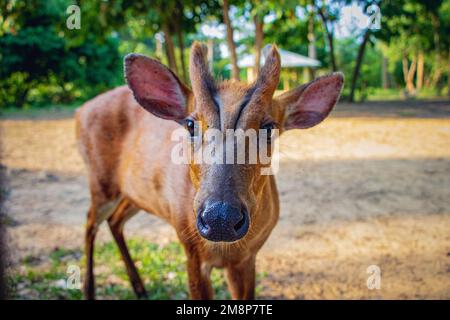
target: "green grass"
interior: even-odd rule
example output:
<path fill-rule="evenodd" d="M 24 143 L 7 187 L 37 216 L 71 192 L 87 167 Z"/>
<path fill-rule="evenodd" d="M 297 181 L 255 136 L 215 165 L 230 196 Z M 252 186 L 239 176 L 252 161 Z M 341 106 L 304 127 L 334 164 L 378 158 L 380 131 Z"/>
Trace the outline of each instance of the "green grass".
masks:
<path fill-rule="evenodd" d="M 17 108 L 9 107 L 0 109 L 0 118 L 10 119 L 19 118 L 25 118 L 29 119 L 40 118 L 51 116 L 55 117 L 62 116 L 70 116 L 75 110 L 77 108 L 82 105 L 82 102 L 79 102 L 71 104 L 59 104 L 44 106 L 30 106 L 23 108 Z"/>
<path fill-rule="evenodd" d="M 404 89 L 395 89 L 371 88 L 366 92 L 368 101 L 388 101 L 405 100 L 404 93 L 403 94 Z M 430 88 L 424 88 L 418 92 L 415 97 L 410 97 L 410 99 L 427 99 L 440 97 L 439 96 L 435 89 Z"/>
<path fill-rule="evenodd" d="M 67 289 L 65 283 L 69 276 L 67 269 L 69 265 L 81 266 L 81 278 L 84 274 L 84 258 L 80 251 L 60 248 L 50 253 L 48 257 L 40 258 L 28 256 L 23 259 L 20 268 L 9 271 L 9 281 L 12 299 L 83 299 L 81 290 L 75 289 Z M 177 242 L 162 246 L 139 239 L 132 239 L 127 242 L 131 253 L 134 258 L 149 295 L 149 299 L 188 299 L 186 265 L 186 259 L 182 248 Z M 125 268 L 116 245 L 112 241 L 96 247 L 95 253 L 97 298 L 102 299 L 136 299 L 129 283 Z M 211 276 L 216 299 L 230 299 L 229 293 L 226 288 L 226 283 L 222 271 L 214 269 Z M 258 286 L 257 293 L 261 290 Z M 259 279 L 264 275 L 258 275 Z"/>

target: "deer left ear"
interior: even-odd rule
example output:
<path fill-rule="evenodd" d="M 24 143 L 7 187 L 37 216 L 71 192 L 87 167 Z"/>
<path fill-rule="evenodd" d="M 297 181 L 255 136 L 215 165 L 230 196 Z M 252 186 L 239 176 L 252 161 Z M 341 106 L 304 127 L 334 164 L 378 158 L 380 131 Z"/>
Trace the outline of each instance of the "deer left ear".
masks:
<path fill-rule="evenodd" d="M 304 129 L 312 127 L 318 124 L 326 118 L 339 99 L 344 83 L 344 78 L 342 73 L 338 72 L 330 75 L 318 78 L 311 82 L 296 88 L 275 98 L 284 109 L 284 115 L 283 128 L 286 130 L 298 128 L 299 129 Z"/>

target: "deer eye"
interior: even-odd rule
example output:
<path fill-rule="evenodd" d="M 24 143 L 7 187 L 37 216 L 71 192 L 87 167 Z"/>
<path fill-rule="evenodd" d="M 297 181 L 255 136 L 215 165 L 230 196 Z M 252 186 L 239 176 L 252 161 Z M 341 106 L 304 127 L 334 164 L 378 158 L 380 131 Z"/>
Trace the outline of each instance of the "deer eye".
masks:
<path fill-rule="evenodd" d="M 194 137 L 195 133 L 195 124 L 194 120 L 190 119 L 186 119 L 185 122 L 186 127 L 189 132 L 191 137 Z"/>
<path fill-rule="evenodd" d="M 268 123 L 261 126 L 262 131 L 263 130 L 266 130 L 267 134 L 267 139 L 268 143 L 271 143 L 272 134 L 272 130 L 275 128 L 275 124 L 273 123 Z"/>

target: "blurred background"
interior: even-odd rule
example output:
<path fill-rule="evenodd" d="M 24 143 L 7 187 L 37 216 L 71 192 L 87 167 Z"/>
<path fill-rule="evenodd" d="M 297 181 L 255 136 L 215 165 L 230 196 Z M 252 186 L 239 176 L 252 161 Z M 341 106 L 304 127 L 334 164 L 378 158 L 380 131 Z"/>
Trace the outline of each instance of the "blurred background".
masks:
<path fill-rule="evenodd" d="M 223 78 L 252 79 L 251 69 L 260 64 L 263 45 L 275 43 L 286 52 L 280 89 L 287 88 L 317 75 L 338 70 L 344 72 L 347 82 L 343 97 L 350 101 L 370 100 L 383 98 L 422 97 L 448 95 L 450 88 L 448 76 L 450 39 L 450 1 L 401 0 L 397 1 L 344 1 L 294 0 L 272 1 L 195 0 L 183 1 L 129 1 L 125 0 L 105 1 L 28 0 L 4 0 L 1 5 L 0 32 L 1 62 L 1 108 L 23 108 L 53 104 L 69 104 L 85 100 L 107 89 L 123 83 L 122 57 L 129 52 L 143 53 L 162 61 L 188 83 L 187 66 L 190 45 L 195 40 L 205 41 L 211 49 L 210 60 L 215 73 Z M 78 11 L 69 7 L 78 3 Z"/>
<path fill-rule="evenodd" d="M 216 78 L 252 81 L 258 72 L 268 45 L 276 43 L 281 53 L 282 70 L 278 93 L 333 71 L 343 71 L 346 81 L 342 97 L 329 119 L 314 129 L 289 131 L 281 139 L 281 166 L 277 178 L 281 201 L 281 220 L 258 257 L 258 297 L 270 299 L 317 299 L 321 298 L 380 299 L 450 298 L 450 76 L 450 0 L 401 0 L 395 1 L 317 0 L 245 1 L 224 0 L 86 1 L 50 0 L 1 0 L 0 5 L 0 103 L 2 139 L 2 195 L 5 211 L 0 221 L 7 231 L 5 240 L 8 246 L 6 279 L 9 297 L 21 299 L 80 299 L 81 291 L 73 287 L 68 288 L 68 278 L 83 280 L 83 229 L 89 198 L 85 170 L 76 149 L 73 111 L 91 97 L 124 83 L 122 58 L 132 51 L 161 60 L 188 84 L 189 46 L 196 40 L 204 42 L 209 48 L 208 60 Z M 172 229 L 152 216 L 141 214 L 126 226 L 131 248 L 152 299 L 187 298 L 184 256 Z M 102 228 L 96 253 L 99 298 L 133 298 L 122 262 L 107 230 Z M 369 290 L 367 267 L 377 265 L 382 273 L 381 288 Z M 219 272 L 212 274 L 217 297 L 227 298 L 223 276 Z M 79 267 L 82 273 L 68 274 L 69 266 Z"/>

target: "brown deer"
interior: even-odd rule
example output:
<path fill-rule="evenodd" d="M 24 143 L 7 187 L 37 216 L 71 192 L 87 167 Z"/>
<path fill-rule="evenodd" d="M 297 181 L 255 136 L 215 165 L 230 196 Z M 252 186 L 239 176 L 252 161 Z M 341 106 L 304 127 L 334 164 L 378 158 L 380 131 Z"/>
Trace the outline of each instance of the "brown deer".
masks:
<path fill-rule="evenodd" d="M 213 295 L 209 274 L 213 267 L 225 268 L 228 287 L 233 299 L 254 299 L 256 254 L 269 236 L 279 217 L 279 199 L 274 176 L 260 174 L 261 164 L 200 164 L 193 161 L 184 165 L 174 164 L 171 160 L 172 141 L 171 132 L 184 126 L 186 135 L 195 136 L 195 122 L 203 129 L 213 128 L 223 131 L 227 129 L 277 129 L 281 132 L 290 129 L 305 129 L 320 123 L 329 113 L 339 98 L 343 83 L 342 73 L 335 73 L 319 78 L 274 98 L 280 75 L 280 58 L 276 47 L 272 46 L 256 81 L 252 85 L 236 81 L 215 82 L 208 70 L 204 46 L 196 42 L 191 47 L 190 68 L 191 89 L 184 85 L 174 73 L 159 62 L 142 55 L 132 54 L 125 57 L 125 75 L 128 85 L 111 90 L 85 103 L 76 113 L 77 137 L 80 151 L 88 169 L 91 204 L 87 217 L 85 244 L 87 263 L 84 290 L 86 299 L 95 299 L 93 250 L 96 233 L 100 224 L 106 220 L 119 248 L 135 293 L 139 298 L 146 297 L 146 290 L 128 251 L 123 232 L 124 223 L 141 209 L 164 219 L 174 227 L 186 253 L 190 295 L 192 299 L 212 299 Z M 258 144 L 272 144 L 269 132 L 266 141 L 257 141 Z"/>

